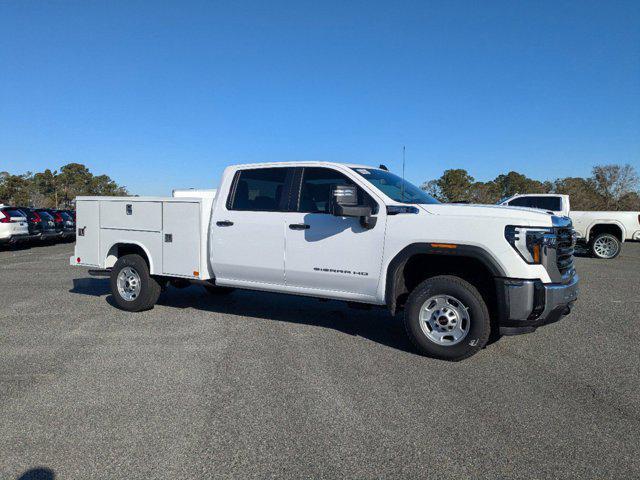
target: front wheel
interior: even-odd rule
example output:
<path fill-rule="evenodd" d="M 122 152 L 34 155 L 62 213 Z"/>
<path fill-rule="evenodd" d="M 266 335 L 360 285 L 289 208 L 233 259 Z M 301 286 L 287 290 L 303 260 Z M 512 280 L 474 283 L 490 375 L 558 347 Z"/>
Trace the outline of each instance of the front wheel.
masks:
<path fill-rule="evenodd" d="M 621 250 L 621 242 L 617 237 L 609 233 L 600 233 L 593 238 L 590 244 L 592 254 L 596 257 L 602 259 L 612 259 L 618 256 Z"/>
<path fill-rule="evenodd" d="M 404 313 L 404 323 L 409 337 L 420 353 L 427 356 L 452 361 L 458 361 L 474 355 L 487 343 L 491 330 L 489 313 L 485 302 L 476 288 L 468 282 L 458 277 L 445 275 L 431 278 L 424 281 L 415 288 L 408 297 Z"/>
<path fill-rule="evenodd" d="M 124 310 L 135 312 L 151 309 L 157 301 L 161 292 L 161 285 L 151 276 L 146 262 L 141 256 L 134 254 L 130 254 L 119 258 L 112 270 L 110 277 L 110 286 L 113 297 L 118 306 Z"/>

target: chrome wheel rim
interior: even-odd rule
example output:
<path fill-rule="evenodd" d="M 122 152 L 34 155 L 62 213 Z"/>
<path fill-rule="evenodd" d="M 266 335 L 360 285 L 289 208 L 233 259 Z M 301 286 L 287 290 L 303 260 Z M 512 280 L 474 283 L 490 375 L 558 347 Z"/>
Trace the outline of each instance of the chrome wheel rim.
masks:
<path fill-rule="evenodd" d="M 610 258 L 616 255 L 618 251 L 619 246 L 616 238 L 610 235 L 605 235 L 598 238 L 594 243 L 593 249 L 596 255 L 602 258 Z"/>
<path fill-rule="evenodd" d="M 470 328 L 470 321 L 469 308 L 456 298 L 448 295 L 435 295 L 426 300 L 423 304 L 420 310 L 420 326 L 422 331 L 427 338 L 434 343 L 441 346 L 450 346 L 460 343 L 467 335 Z"/>
<path fill-rule="evenodd" d="M 120 296 L 127 301 L 133 301 L 139 296 L 141 287 L 141 281 L 138 272 L 132 267 L 125 267 L 119 272 L 117 279 L 117 286 Z"/>

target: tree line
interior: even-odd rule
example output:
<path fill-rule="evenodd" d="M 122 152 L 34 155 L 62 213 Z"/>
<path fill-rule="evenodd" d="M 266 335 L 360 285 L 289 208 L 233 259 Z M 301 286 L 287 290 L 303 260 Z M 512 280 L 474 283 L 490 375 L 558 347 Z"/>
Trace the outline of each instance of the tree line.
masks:
<path fill-rule="evenodd" d="M 0 203 L 17 206 L 49 208 L 72 208 L 72 202 L 76 196 L 84 195 L 119 196 L 129 194 L 125 186 L 120 186 L 107 175 L 93 175 L 85 165 L 77 163 L 70 163 L 61 167 L 59 171 L 47 169 L 42 172 L 28 172 L 23 174 L 13 175 L 5 171 L 0 172 Z"/>
<path fill-rule="evenodd" d="M 464 169 L 447 169 L 439 178 L 423 183 L 422 188 L 440 201 L 494 204 L 500 199 L 519 193 L 554 193 L 570 195 L 572 208 L 579 210 L 640 210 L 639 175 L 632 166 L 614 164 L 594 166 L 590 177 L 569 177 L 548 181 L 534 180 L 514 171 L 499 175 L 495 179 L 485 182 L 477 181 Z M 68 163 L 58 171 L 46 169 L 42 172 L 14 175 L 0 171 L 0 203 L 12 205 L 51 208 L 71 208 L 74 197 L 82 195 L 120 196 L 129 194 L 125 187 L 119 185 L 107 175 L 93 175 L 84 164 Z"/>
<path fill-rule="evenodd" d="M 535 180 L 515 171 L 499 175 L 495 179 L 485 182 L 477 181 L 464 169 L 446 169 L 441 177 L 424 183 L 421 188 L 439 200 L 445 202 L 461 202 L 495 204 L 498 200 L 519 193 L 553 193 L 570 195 L 571 208 L 577 210 L 640 210 L 639 178 L 635 168 L 630 165 L 611 164 L 594 166 L 590 177 L 572 177 L 560 178 L 553 181 L 543 181 Z"/>

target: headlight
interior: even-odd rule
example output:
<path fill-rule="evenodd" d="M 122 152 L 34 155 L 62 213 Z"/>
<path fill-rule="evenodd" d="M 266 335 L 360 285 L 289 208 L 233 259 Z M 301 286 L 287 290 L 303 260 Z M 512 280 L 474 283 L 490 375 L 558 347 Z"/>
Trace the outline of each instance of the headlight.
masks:
<path fill-rule="evenodd" d="M 507 226 L 505 229 L 505 238 L 527 263 L 532 264 L 541 264 L 544 256 L 546 247 L 556 248 L 556 237 L 551 228 L 541 227 L 531 227 Z"/>

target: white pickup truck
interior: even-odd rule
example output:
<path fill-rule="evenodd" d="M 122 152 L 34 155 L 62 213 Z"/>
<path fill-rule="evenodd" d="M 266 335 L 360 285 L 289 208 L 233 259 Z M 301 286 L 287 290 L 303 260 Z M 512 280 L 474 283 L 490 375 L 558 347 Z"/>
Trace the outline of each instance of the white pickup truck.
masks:
<path fill-rule="evenodd" d="M 623 242 L 629 240 L 640 240 L 640 212 L 622 211 L 571 211 L 569 196 L 558 194 L 518 194 L 498 202 L 502 205 L 506 205 L 541 209 L 553 214 L 570 217 L 579 239 L 587 244 L 594 256 L 604 259 L 613 259 L 621 252 Z"/>
<path fill-rule="evenodd" d="M 421 190 L 381 167 L 373 167 L 323 162 L 293 162 L 228 166 L 217 190 L 169 197 L 77 197 L 77 240 L 71 264 L 93 269 L 92 274 L 109 276 L 112 294 L 118 306 L 131 312 L 152 308 L 166 284 L 201 283 L 210 293 L 227 293 L 234 288 L 279 292 L 388 307 L 392 314 L 402 309 L 407 333 L 421 354 L 454 361 L 471 356 L 485 345 L 491 333 L 513 334 L 530 332 L 569 313 L 578 293 L 578 279 L 573 266 L 573 230 L 569 219 L 534 210 L 511 207 L 441 204 Z"/>

